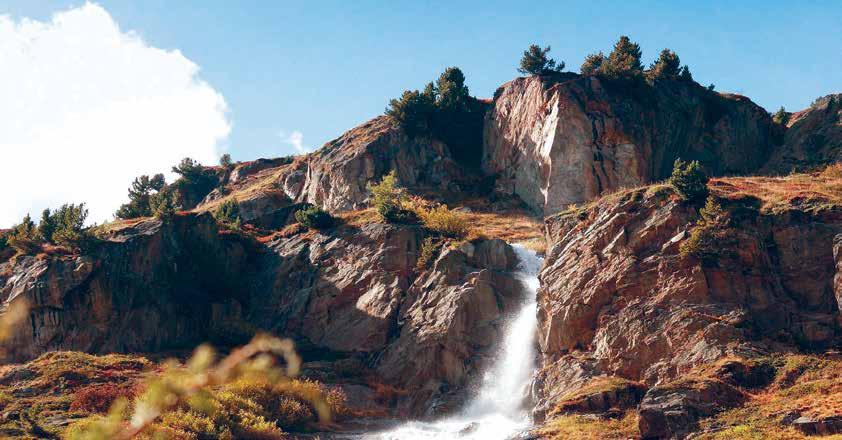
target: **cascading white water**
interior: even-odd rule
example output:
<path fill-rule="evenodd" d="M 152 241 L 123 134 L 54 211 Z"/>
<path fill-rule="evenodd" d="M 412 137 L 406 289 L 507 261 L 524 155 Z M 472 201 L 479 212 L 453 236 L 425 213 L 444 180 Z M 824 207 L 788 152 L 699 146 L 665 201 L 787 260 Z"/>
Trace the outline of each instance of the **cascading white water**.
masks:
<path fill-rule="evenodd" d="M 491 369 L 485 373 L 479 392 L 460 414 L 435 422 L 409 422 L 389 431 L 365 436 L 364 438 L 383 440 L 459 439 L 484 440 L 506 440 L 528 429 L 531 422 L 528 409 L 523 405 L 529 383 L 534 370 L 534 344 L 536 328 L 536 293 L 538 286 L 538 276 L 543 260 L 532 251 L 518 245 L 513 245 L 519 260 L 517 276 L 527 287 L 523 304 L 507 327 L 499 356 Z"/>

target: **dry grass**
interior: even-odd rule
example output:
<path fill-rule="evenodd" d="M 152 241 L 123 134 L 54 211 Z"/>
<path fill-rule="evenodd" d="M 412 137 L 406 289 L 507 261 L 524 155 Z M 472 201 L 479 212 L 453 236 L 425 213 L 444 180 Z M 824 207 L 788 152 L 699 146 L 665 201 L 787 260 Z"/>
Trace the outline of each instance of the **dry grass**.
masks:
<path fill-rule="evenodd" d="M 638 414 L 634 411 L 627 411 L 623 416 L 617 419 L 605 419 L 594 416 L 578 415 L 568 415 L 555 418 L 548 422 L 541 428 L 533 433 L 539 437 L 554 440 L 567 440 L 571 439 L 592 440 L 623 440 L 640 438 L 638 430 Z"/>
<path fill-rule="evenodd" d="M 821 171 L 777 177 L 732 177 L 711 179 L 709 186 L 714 194 L 725 199 L 755 198 L 759 200 L 763 211 L 773 213 L 793 209 L 812 211 L 819 211 L 836 207 L 842 206 L 842 164 L 833 164 Z"/>
<path fill-rule="evenodd" d="M 707 440 L 762 440 L 807 439 L 811 438 L 791 427 L 782 425 L 781 420 L 784 416 L 794 413 L 815 419 L 842 415 L 842 359 L 838 357 L 822 357 L 811 355 L 788 355 L 771 359 L 777 365 L 777 372 L 774 381 L 769 387 L 750 395 L 749 400 L 744 406 L 724 412 L 716 416 L 702 421 L 702 430 L 712 430 L 698 438 Z M 821 437 L 825 439 L 842 439 L 842 435 Z"/>

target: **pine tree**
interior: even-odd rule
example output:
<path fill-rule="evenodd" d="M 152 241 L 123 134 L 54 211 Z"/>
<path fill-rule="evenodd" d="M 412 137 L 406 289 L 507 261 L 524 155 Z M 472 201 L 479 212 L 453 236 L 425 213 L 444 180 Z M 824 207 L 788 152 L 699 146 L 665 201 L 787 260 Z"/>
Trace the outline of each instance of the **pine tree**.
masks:
<path fill-rule="evenodd" d="M 588 54 L 580 68 L 580 73 L 583 75 L 593 75 L 598 73 L 600 68 L 605 60 L 605 55 L 601 52 L 593 54 Z"/>
<path fill-rule="evenodd" d="M 615 77 L 631 75 L 637 75 L 642 73 L 643 68 L 641 63 L 642 53 L 639 45 L 633 42 L 626 36 L 621 36 L 619 40 L 615 43 L 614 48 L 600 68 L 600 73 L 610 77 Z"/>
<path fill-rule="evenodd" d="M 533 44 L 523 53 L 518 70 L 521 74 L 536 75 L 545 75 L 560 72 L 564 69 L 565 65 L 563 61 L 557 64 L 555 60 L 547 56 L 547 53 L 551 51 L 550 45 L 542 49 L 540 46 Z"/>
<path fill-rule="evenodd" d="M 666 48 L 661 51 L 658 59 L 651 65 L 648 73 L 649 79 L 676 78 L 680 75 L 682 71 L 680 59 L 676 53 Z"/>

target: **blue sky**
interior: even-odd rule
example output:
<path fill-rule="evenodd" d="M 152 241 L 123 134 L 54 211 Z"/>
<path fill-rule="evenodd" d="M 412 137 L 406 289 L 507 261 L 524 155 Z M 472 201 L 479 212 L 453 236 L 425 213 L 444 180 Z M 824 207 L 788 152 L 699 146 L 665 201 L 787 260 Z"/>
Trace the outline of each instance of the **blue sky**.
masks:
<path fill-rule="evenodd" d="M 498 86 L 515 77 L 520 54 L 531 43 L 553 46 L 552 56 L 576 72 L 586 54 L 608 50 L 623 33 L 640 43 L 648 65 L 665 46 L 675 50 L 700 84 L 715 84 L 717 90 L 745 94 L 772 112 L 782 105 L 791 111 L 804 108 L 817 97 L 842 90 L 842 1 L 693 1 L 635 2 L 627 1 L 531 2 L 528 6 L 511 1 L 375 1 L 133 0 L 0 0 L 0 153 L 6 163 L 38 164 L 37 179 L 30 166 L 7 167 L 0 175 L 0 198 L 9 208 L 0 211 L 0 228 L 13 225 L 24 215 L 69 202 L 89 204 L 92 221 L 106 221 L 126 198 L 126 190 L 135 176 L 165 171 L 186 155 L 211 165 L 227 150 L 237 160 L 282 156 L 314 149 L 352 127 L 382 113 L 389 100 L 408 88 L 420 88 L 448 66 L 460 66 L 474 96 L 491 97 Z"/>
<path fill-rule="evenodd" d="M 628 34 L 642 46 L 647 64 L 664 47 L 673 48 L 690 68 L 698 82 L 716 84 L 718 90 L 744 93 L 770 111 L 783 104 L 789 109 L 802 109 L 817 96 L 842 90 L 842 1 L 791 2 L 785 1 L 544 2 L 480 1 L 323 1 L 319 2 L 243 1 L 100 0 L 123 30 L 133 30 L 152 46 L 178 50 L 201 67 L 200 76 L 225 97 L 233 127 L 227 142 L 235 159 L 292 154 L 294 149 L 280 139 L 279 132 L 301 131 L 305 146 L 312 149 L 382 111 L 388 100 L 407 88 L 419 88 L 450 64 L 463 68 L 472 94 L 489 97 L 500 84 L 516 76 L 519 53 L 531 42 L 553 45 L 552 55 L 576 71 L 586 53 L 608 49 L 620 34 Z M 26 16 L 45 21 L 55 12 L 84 3 L 77 0 L 5 0 L 0 10 L 15 17 Z"/>

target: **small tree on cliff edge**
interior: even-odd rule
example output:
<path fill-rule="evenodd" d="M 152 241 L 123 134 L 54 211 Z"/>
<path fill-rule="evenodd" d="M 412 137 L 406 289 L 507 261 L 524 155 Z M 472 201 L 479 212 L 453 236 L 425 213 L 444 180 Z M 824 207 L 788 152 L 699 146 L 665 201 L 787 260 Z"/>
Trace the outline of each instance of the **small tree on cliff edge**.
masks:
<path fill-rule="evenodd" d="M 702 169 L 698 161 L 685 162 L 678 158 L 674 163 L 672 174 L 668 182 L 684 200 L 695 201 L 704 200 L 708 194 L 707 184 L 709 179 Z"/>
<path fill-rule="evenodd" d="M 533 43 L 523 54 L 518 71 L 523 74 L 534 75 L 545 75 L 560 72 L 564 69 L 565 65 L 563 61 L 557 64 L 555 60 L 546 55 L 551 50 L 550 46 L 543 48 Z"/>
<path fill-rule="evenodd" d="M 666 48 L 661 51 L 658 59 L 651 65 L 647 76 L 651 79 L 674 78 L 678 78 L 682 71 L 679 56 L 674 52 Z"/>
<path fill-rule="evenodd" d="M 599 73 L 609 77 L 630 76 L 638 75 L 642 73 L 643 67 L 641 63 L 642 53 L 639 45 L 631 41 L 628 36 L 621 36 L 615 44 L 613 49 L 605 61 L 601 64 Z"/>

